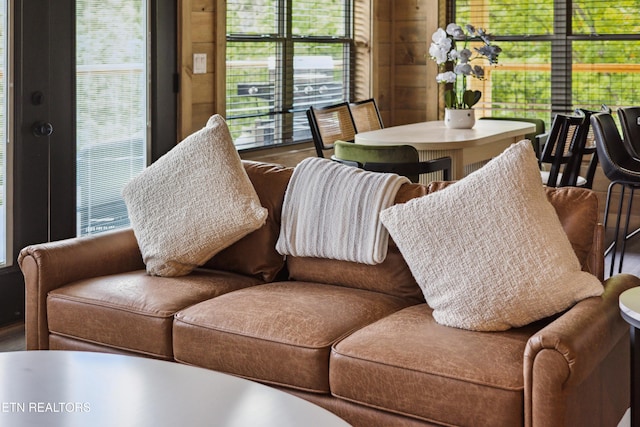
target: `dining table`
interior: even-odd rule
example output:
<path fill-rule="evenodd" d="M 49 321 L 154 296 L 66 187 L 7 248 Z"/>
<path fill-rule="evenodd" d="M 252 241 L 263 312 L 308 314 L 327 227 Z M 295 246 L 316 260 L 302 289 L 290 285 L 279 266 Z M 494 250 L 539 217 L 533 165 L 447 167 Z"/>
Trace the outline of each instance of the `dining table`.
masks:
<path fill-rule="evenodd" d="M 430 160 L 441 157 L 451 157 L 452 161 L 451 179 L 458 180 L 481 167 L 494 157 L 501 153 L 512 144 L 525 139 L 525 135 L 536 131 L 535 125 L 526 122 L 503 120 L 482 119 L 476 121 L 472 129 L 456 129 L 447 127 L 444 121 L 429 121 L 388 127 L 372 131 L 357 133 L 354 142 L 358 144 L 377 145 L 411 145 L 417 149 L 420 161 Z M 431 177 L 420 176 L 420 182 L 427 184 Z"/>

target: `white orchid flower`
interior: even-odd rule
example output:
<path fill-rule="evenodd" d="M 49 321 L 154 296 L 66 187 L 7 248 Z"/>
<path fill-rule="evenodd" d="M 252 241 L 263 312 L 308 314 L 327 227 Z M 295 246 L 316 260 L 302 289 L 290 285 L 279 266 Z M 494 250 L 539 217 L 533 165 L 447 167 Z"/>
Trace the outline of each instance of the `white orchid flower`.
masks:
<path fill-rule="evenodd" d="M 466 80 L 467 76 L 481 79 L 485 79 L 485 69 L 479 65 L 474 65 L 478 59 L 488 61 L 491 66 L 497 64 L 499 54 L 503 51 L 500 47 L 491 43 L 493 37 L 482 28 L 478 28 L 468 24 L 464 28 L 454 23 L 450 23 L 445 29 L 440 28 L 433 33 L 429 53 L 432 59 L 437 62 L 440 73 L 436 77 L 437 83 L 446 83 L 454 85 L 445 92 L 445 103 L 448 108 L 470 108 L 478 101 L 477 97 L 472 100 L 463 100 L 462 94 L 466 89 Z M 472 49 L 466 47 L 470 42 L 474 43 Z M 457 84 L 459 79 L 462 83 L 461 87 Z M 483 43 L 478 47 L 479 42 Z"/>
<path fill-rule="evenodd" d="M 440 45 L 433 43 L 432 43 L 429 50 L 429 55 L 435 60 L 438 65 L 442 64 L 446 62 L 448 58 L 448 49 L 443 49 Z"/>
<path fill-rule="evenodd" d="M 462 28 L 458 25 L 454 23 L 451 23 L 447 25 L 446 29 L 446 33 L 454 37 L 455 38 L 463 38 L 464 36 L 464 32 Z"/>
<path fill-rule="evenodd" d="M 457 64 L 454 68 L 454 73 L 459 75 L 463 75 L 467 76 L 472 74 L 473 70 L 470 64 L 466 63 L 461 63 L 463 64 Z"/>
<path fill-rule="evenodd" d="M 432 37 L 432 41 L 437 44 L 441 44 L 441 43 L 444 39 L 448 39 L 447 34 L 442 28 L 438 28 L 433 34 Z"/>
<path fill-rule="evenodd" d="M 456 73 L 455 73 L 451 71 L 448 71 L 443 73 L 439 73 L 436 77 L 436 81 L 439 83 L 453 83 L 455 82 L 457 77 Z"/>
<path fill-rule="evenodd" d="M 459 52 L 459 58 L 462 63 L 466 63 L 469 62 L 470 58 L 471 58 L 472 54 L 471 50 L 467 48 L 463 49 Z"/>

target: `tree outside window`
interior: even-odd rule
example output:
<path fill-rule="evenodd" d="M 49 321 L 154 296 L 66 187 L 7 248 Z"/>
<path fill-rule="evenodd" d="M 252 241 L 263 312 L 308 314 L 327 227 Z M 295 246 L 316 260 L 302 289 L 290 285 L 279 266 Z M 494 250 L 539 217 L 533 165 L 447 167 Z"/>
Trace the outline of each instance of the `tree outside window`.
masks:
<path fill-rule="evenodd" d="M 499 66 L 494 68 L 482 84 L 483 98 L 478 106 L 483 115 L 532 117 L 545 119 L 548 124 L 555 113 L 570 113 L 576 108 L 599 110 L 603 103 L 614 109 L 621 106 L 636 105 L 640 102 L 637 91 L 640 86 L 640 65 L 637 58 L 640 46 L 640 0 L 622 0 L 614 2 L 594 0 L 454 0 L 453 21 L 463 25 L 468 22 L 487 28 L 503 49 Z"/>

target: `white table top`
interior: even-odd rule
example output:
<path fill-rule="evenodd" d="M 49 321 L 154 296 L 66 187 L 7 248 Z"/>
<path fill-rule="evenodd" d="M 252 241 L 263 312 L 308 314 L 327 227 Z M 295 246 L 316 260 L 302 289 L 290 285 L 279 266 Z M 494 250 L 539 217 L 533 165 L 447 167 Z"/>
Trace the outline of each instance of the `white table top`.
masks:
<path fill-rule="evenodd" d="M 503 138 L 519 136 L 536 131 L 535 125 L 526 122 L 484 119 L 477 121 L 472 129 L 451 129 L 446 127 L 443 121 L 435 121 L 423 122 L 405 125 L 388 127 L 383 129 L 355 134 L 355 143 L 382 145 L 406 144 L 414 146 L 417 150 L 434 150 L 459 149 L 481 145 L 493 142 L 497 136 Z"/>
<path fill-rule="evenodd" d="M 621 312 L 627 316 L 632 320 L 638 323 L 638 325 L 633 325 L 637 327 L 640 325 L 640 287 L 636 287 L 627 290 L 623 292 L 620 296 L 619 300 L 619 304 Z"/>
<path fill-rule="evenodd" d="M 92 426 L 159 427 L 168 426 L 265 427 L 270 426 L 283 427 L 287 426 L 346 427 L 347 423 L 325 409 L 287 393 L 247 380 L 217 372 L 176 363 L 138 357 L 96 353 L 63 351 L 27 351 L 0 353 L 0 425 L 16 427 L 25 426 Z"/>

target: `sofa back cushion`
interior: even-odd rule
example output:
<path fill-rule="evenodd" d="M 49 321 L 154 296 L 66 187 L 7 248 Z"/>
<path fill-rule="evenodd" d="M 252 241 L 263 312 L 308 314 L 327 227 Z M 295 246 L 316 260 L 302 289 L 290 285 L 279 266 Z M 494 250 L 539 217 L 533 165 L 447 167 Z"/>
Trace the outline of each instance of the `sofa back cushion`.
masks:
<path fill-rule="evenodd" d="M 285 191 L 293 170 L 292 168 L 271 164 L 248 161 L 242 161 L 243 165 L 254 187 L 262 205 L 269 211 L 266 222 L 263 226 L 222 251 L 205 263 L 203 267 L 213 269 L 234 272 L 259 278 L 267 282 L 273 281 L 284 266 L 285 262 L 284 257 L 276 251 L 275 246 L 279 235 L 281 212 Z"/>
<path fill-rule="evenodd" d="M 424 296 L 395 243 L 390 237 L 388 250 L 386 259 L 382 263 L 375 265 L 369 265 L 351 262 L 316 258 L 295 257 L 287 256 L 287 264 L 290 280 L 318 282 L 375 291 L 412 300 L 416 302 L 424 302 Z M 394 203 L 403 203 L 413 198 L 426 195 L 429 190 L 426 186 L 419 184 L 403 184 L 397 194 Z"/>
<path fill-rule="evenodd" d="M 287 257 L 287 265 L 290 279 L 333 284 L 369 290 L 423 302 L 424 296 L 395 243 L 390 239 L 388 255 L 383 263 L 373 266 L 326 259 Z M 556 210 L 562 225 L 584 270 L 597 275 L 595 271 L 590 271 L 589 265 L 593 256 L 592 250 L 596 239 L 595 234 L 602 231 L 598 226 L 598 199 L 593 191 L 572 187 L 546 188 L 547 197 Z M 420 197 L 444 188 L 453 182 L 433 182 L 428 187 L 420 184 L 404 184 L 398 194 L 394 203 L 403 203 L 415 197 Z M 597 255 L 602 258 L 602 254 Z"/>

